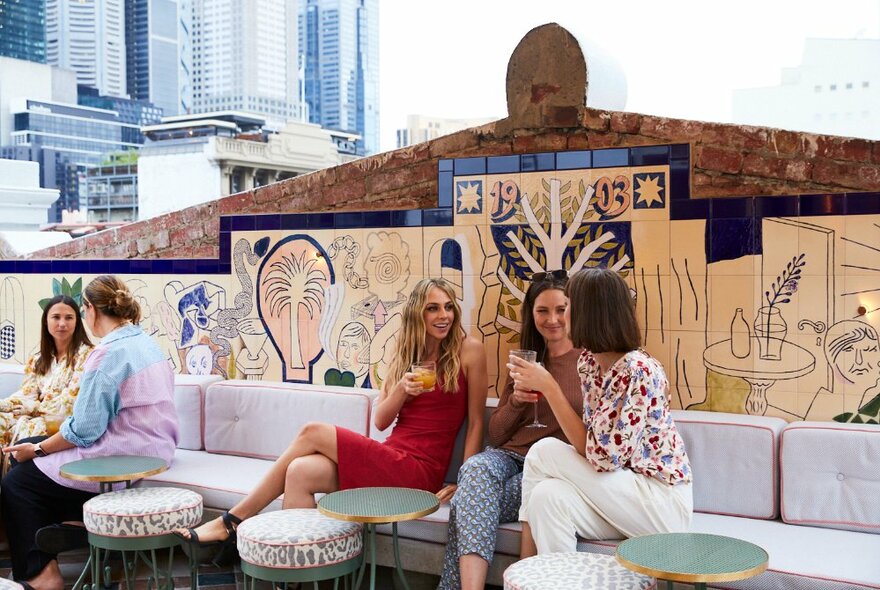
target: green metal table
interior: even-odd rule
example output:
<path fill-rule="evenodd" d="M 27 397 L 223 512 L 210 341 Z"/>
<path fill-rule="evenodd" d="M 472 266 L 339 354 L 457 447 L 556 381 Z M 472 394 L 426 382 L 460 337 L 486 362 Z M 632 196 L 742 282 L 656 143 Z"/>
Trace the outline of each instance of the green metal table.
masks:
<path fill-rule="evenodd" d="M 364 532 L 364 547 L 370 549 L 370 589 L 375 590 L 375 525 L 392 523 L 392 540 L 396 571 L 405 589 L 410 590 L 400 562 L 397 523 L 401 521 L 413 520 L 435 512 L 439 506 L 439 501 L 435 495 L 421 490 L 407 488 L 385 487 L 373 487 L 339 491 L 324 496 L 318 503 L 317 507 L 320 512 L 328 516 L 343 520 L 363 523 L 365 527 Z M 366 560 L 363 560 L 355 588 L 359 588 L 365 572 Z"/>
<path fill-rule="evenodd" d="M 630 570 L 667 581 L 667 590 L 672 590 L 674 581 L 693 584 L 696 589 L 704 590 L 707 583 L 736 581 L 754 577 L 765 571 L 768 565 L 769 556 L 765 550 L 755 544 L 731 537 L 697 533 L 665 533 L 631 538 L 618 544 L 616 555 L 617 561 Z"/>
<path fill-rule="evenodd" d="M 140 479 L 166 471 L 169 465 L 163 460 L 155 457 L 118 455 L 92 458 L 75 461 L 63 465 L 60 470 L 60 475 L 68 479 L 79 481 L 99 482 L 100 493 L 110 492 L 114 483 L 125 483 L 127 488 L 131 486 L 131 481 Z"/>
<path fill-rule="evenodd" d="M 62 477 L 73 480 L 99 483 L 99 493 L 111 492 L 114 484 L 124 483 L 126 488 L 130 488 L 133 481 L 163 472 L 168 469 L 168 464 L 163 460 L 155 457 L 116 455 L 78 460 L 63 465 L 59 472 Z M 100 549 L 105 548 L 103 567 L 104 587 L 110 587 L 110 569 L 106 562 L 110 549 L 119 549 L 123 551 L 123 567 L 127 582 L 133 583 L 133 572 L 129 578 L 128 563 L 125 558 L 125 550 L 135 550 L 135 564 L 140 550 L 151 550 L 152 563 L 158 584 L 158 573 L 155 569 L 155 548 L 165 546 L 163 542 L 156 546 L 155 538 L 149 539 L 147 545 L 138 544 L 136 540 L 132 540 L 135 544 L 130 547 L 106 547 L 102 540 L 89 532 L 90 549 L 89 556 L 82 572 L 73 586 L 73 590 L 90 590 L 82 584 L 92 568 L 92 590 L 97 590 L 99 574 L 101 570 Z M 169 560 L 169 573 L 173 554 L 173 546 Z"/>

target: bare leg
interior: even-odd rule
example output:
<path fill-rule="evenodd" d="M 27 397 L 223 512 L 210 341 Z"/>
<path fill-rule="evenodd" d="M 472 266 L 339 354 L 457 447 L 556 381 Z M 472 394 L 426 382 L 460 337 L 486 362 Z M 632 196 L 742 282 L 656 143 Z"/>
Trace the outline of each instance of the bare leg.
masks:
<path fill-rule="evenodd" d="M 36 590 L 63 590 L 64 583 L 57 560 L 52 560 L 47 564 L 39 574 L 27 582 Z"/>
<path fill-rule="evenodd" d="M 524 559 L 532 556 L 537 555 L 537 548 L 528 523 L 526 522 L 522 522 L 521 542 L 520 559 Z"/>
<path fill-rule="evenodd" d="M 295 459 L 315 454 L 323 455 L 335 464 L 338 459 L 335 427 L 329 424 L 319 423 L 306 423 L 296 438 L 275 462 L 269 471 L 252 491 L 229 511 L 243 520 L 256 514 L 281 495 L 285 490 L 288 468 Z M 207 542 L 225 539 L 228 535 L 222 520 L 218 518 L 204 524 L 196 529 L 200 541 Z M 186 529 L 179 531 L 183 536 L 188 536 Z"/>
<path fill-rule="evenodd" d="M 315 508 L 314 493 L 327 493 L 338 490 L 337 464 L 327 457 L 321 454 L 314 454 L 308 456 L 295 459 L 288 468 L 283 501 L 283 509 L 296 508 Z"/>
<path fill-rule="evenodd" d="M 462 590 L 482 590 L 485 586 L 485 581 L 488 573 L 489 563 L 478 554 L 473 553 L 463 555 L 459 558 L 459 562 Z"/>

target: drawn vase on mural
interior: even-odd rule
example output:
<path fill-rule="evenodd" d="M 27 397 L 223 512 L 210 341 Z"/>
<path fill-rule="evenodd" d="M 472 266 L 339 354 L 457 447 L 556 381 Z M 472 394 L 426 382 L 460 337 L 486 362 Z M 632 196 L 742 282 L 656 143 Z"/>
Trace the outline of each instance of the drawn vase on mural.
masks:
<path fill-rule="evenodd" d="M 734 357 L 742 359 L 748 357 L 751 351 L 751 334 L 749 325 L 743 316 L 743 308 L 737 308 L 733 319 L 731 323 L 730 332 L 731 352 Z"/>
<path fill-rule="evenodd" d="M 781 354 L 783 343 L 787 335 L 787 324 L 781 315 L 778 307 L 772 306 L 765 306 L 760 308 L 754 323 L 755 334 L 759 344 L 759 352 L 761 360 L 781 360 Z"/>

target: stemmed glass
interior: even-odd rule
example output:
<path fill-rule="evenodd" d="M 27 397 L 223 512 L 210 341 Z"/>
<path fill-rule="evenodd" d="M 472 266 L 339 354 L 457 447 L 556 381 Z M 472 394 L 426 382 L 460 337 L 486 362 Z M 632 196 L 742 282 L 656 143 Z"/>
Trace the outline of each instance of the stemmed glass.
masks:
<path fill-rule="evenodd" d="M 517 349 L 510 351 L 510 355 L 516 357 L 520 358 L 528 362 L 536 364 L 543 367 L 542 363 L 536 361 L 537 355 L 535 351 L 529 350 L 523 350 Z M 535 391 L 529 391 L 535 394 L 539 397 L 534 404 L 534 421 L 530 424 L 525 426 L 529 428 L 544 428 L 547 426 L 538 420 L 538 402 L 543 395 L 541 392 Z"/>

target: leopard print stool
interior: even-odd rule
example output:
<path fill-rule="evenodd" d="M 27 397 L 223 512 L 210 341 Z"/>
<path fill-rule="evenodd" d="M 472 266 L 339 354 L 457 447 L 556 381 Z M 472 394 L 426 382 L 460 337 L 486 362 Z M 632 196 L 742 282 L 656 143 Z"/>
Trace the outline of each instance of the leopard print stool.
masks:
<path fill-rule="evenodd" d="M 102 551 L 121 551 L 123 555 L 123 567 L 127 588 L 134 588 L 138 560 L 151 567 L 154 588 L 161 584 L 155 550 L 167 548 L 171 551 L 169 563 L 173 560 L 174 547 L 179 546 L 182 540 L 172 534 L 174 530 L 197 526 L 202 518 L 203 504 L 202 497 L 196 493 L 185 489 L 165 487 L 149 488 L 131 488 L 100 494 L 83 504 L 83 521 L 88 532 L 92 573 L 92 580 L 97 583 L 103 573 L 105 587 L 109 587 L 109 567 L 102 572 Z M 196 565 L 191 561 L 191 586 L 196 589 Z M 173 579 L 170 571 L 165 572 L 165 588 L 173 588 Z M 126 557 L 126 552 L 132 552 L 133 558 Z"/>
<path fill-rule="evenodd" d="M 574 553 L 553 553 L 534 556 L 515 563 L 506 569 L 503 575 L 504 590 L 554 590 L 562 588 L 569 590 L 648 590 L 656 587 L 654 579 L 633 572 L 620 565 L 613 556 L 581 552 Z"/>
<path fill-rule="evenodd" d="M 272 582 L 303 582 L 339 578 L 355 571 L 361 564 L 363 556 L 362 528 L 360 524 L 338 520 L 324 516 L 315 509 L 287 509 L 258 515 L 244 521 L 237 529 L 237 548 L 242 560 L 241 569 L 246 576 Z"/>

